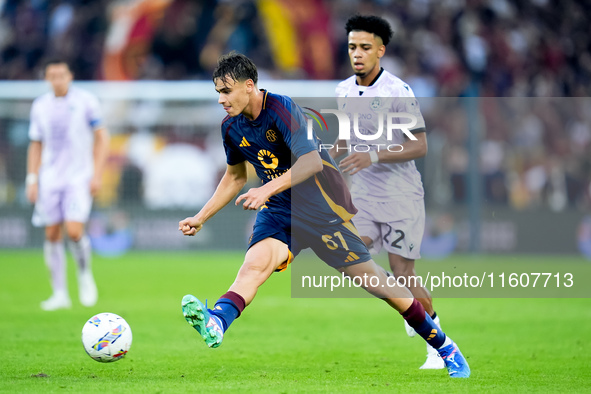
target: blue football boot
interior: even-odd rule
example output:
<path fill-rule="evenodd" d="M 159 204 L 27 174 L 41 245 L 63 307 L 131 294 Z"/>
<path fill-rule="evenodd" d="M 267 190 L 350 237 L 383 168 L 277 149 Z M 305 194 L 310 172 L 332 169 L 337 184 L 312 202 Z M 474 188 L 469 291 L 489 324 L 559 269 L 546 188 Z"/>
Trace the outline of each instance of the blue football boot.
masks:
<path fill-rule="evenodd" d="M 466 360 L 462 354 L 458 346 L 453 341 L 450 345 L 443 347 L 445 348 L 438 349 L 439 354 L 444 361 L 450 377 L 455 378 L 468 378 L 471 372 L 468 364 Z"/>

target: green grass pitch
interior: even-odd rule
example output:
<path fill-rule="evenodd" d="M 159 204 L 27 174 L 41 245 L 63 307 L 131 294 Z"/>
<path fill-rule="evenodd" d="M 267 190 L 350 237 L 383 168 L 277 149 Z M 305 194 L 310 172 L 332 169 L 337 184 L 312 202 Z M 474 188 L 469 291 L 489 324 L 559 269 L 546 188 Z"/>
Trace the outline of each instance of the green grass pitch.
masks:
<path fill-rule="evenodd" d="M 417 368 L 424 362 L 425 346 L 421 339 L 406 337 L 401 318 L 383 302 L 370 299 L 296 299 L 290 297 L 290 272 L 275 274 L 260 290 L 255 300 L 229 330 L 220 349 L 208 349 L 182 317 L 180 301 L 186 292 L 214 302 L 230 285 L 242 260 L 242 253 L 190 253 L 136 252 L 117 259 L 94 258 L 94 266 L 101 299 L 96 307 L 84 308 L 77 302 L 74 270 L 70 260 L 69 281 L 74 306 L 69 311 L 41 312 L 39 302 L 49 296 L 50 290 L 41 250 L 0 252 L 0 392 L 145 392 L 149 393 L 208 392 L 437 392 L 591 392 L 591 299 L 440 299 L 434 301 L 444 329 L 460 346 L 473 371 L 470 379 L 450 379 L 444 371 L 422 371 Z M 96 363 L 86 355 L 80 341 L 81 328 L 87 319 L 97 312 L 113 312 L 125 317 L 133 330 L 133 344 L 126 358 L 111 364 Z"/>

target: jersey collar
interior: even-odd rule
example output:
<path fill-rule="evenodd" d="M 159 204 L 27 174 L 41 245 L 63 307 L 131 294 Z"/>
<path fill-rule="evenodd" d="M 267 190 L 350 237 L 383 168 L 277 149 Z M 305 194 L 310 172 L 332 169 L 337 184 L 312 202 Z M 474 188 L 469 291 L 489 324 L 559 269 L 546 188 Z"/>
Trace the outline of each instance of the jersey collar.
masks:
<path fill-rule="evenodd" d="M 51 94 L 51 96 L 52 98 L 57 100 L 58 99 L 66 99 L 71 96 L 72 87 L 70 86 L 69 85 L 68 90 L 64 96 L 56 96 L 54 91 L 52 89 Z"/>
<path fill-rule="evenodd" d="M 263 101 L 262 109 L 266 109 L 266 102 L 268 91 L 265 89 L 260 89 L 260 91 L 264 92 L 264 96 Z"/>
<path fill-rule="evenodd" d="M 367 87 L 369 87 L 373 85 L 379 78 L 382 74 L 384 70 L 383 67 L 380 67 L 380 71 L 379 72 L 376 76 Z M 356 79 L 355 77 L 355 84 L 359 86 Z"/>
<path fill-rule="evenodd" d="M 260 123 L 260 121 L 261 115 L 263 110 L 266 110 L 266 103 L 268 92 L 266 89 L 258 89 L 262 92 L 264 92 L 264 94 L 261 112 L 257 118 L 253 120 L 251 120 L 247 119 L 244 115 L 240 115 L 243 120 L 252 125 L 256 125 Z"/>

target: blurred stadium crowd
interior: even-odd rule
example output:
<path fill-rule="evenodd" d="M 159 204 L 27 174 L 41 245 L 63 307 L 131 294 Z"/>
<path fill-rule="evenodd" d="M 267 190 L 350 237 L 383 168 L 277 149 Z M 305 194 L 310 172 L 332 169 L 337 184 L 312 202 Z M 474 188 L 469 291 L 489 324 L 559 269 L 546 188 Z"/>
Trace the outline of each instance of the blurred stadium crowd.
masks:
<path fill-rule="evenodd" d="M 164 80 L 209 79 L 218 55 L 233 49 L 246 54 L 262 67 L 269 77 L 281 79 L 341 79 L 349 75 L 344 21 L 354 13 L 382 15 L 390 21 L 396 36 L 387 51 L 386 65 L 413 85 L 418 96 L 457 96 L 465 93 L 470 81 L 478 82 L 480 96 L 588 96 L 591 88 L 591 37 L 588 33 L 588 17 L 591 13 L 591 3 L 583 0 L 409 0 L 405 1 L 385 0 L 257 0 L 145 0 L 127 1 L 105 0 L 4 0 L 0 2 L 0 79 L 36 79 L 45 58 L 57 56 L 68 59 L 79 79 L 88 80 L 155 79 Z"/>
<path fill-rule="evenodd" d="M 508 204 L 516 209 L 543 206 L 559 211 L 568 207 L 591 208 L 591 105 L 587 97 L 591 92 L 591 36 L 588 32 L 591 3 L 583 0 L 297 0 L 127 0 L 0 0 L 0 80 L 39 80 L 44 60 L 58 56 L 69 62 L 78 80 L 209 80 L 218 56 L 234 49 L 251 57 L 260 68 L 261 79 L 339 80 L 350 76 L 344 21 L 354 13 L 382 15 L 392 24 L 395 34 L 381 65 L 409 83 L 418 97 L 502 97 L 506 100 L 481 100 L 483 140 L 480 154 L 485 196 L 487 203 Z M 444 180 L 431 201 L 445 204 L 465 202 L 468 159 L 466 118 L 459 113 L 456 117 L 435 111 L 426 121 L 432 130 L 430 155 L 436 155 L 439 143 L 441 156 L 427 182 L 439 172 Z M 563 99 L 527 101 L 527 97 L 554 97 Z"/>
<path fill-rule="evenodd" d="M 588 212 L 591 207 L 591 99 L 579 97 L 529 98 L 501 98 L 487 97 L 478 100 L 479 111 L 478 129 L 483 130 L 478 157 L 482 186 L 482 195 L 484 203 L 508 205 L 517 210 L 543 208 L 558 212 L 572 206 Z M 433 109 L 424 111 L 427 124 L 430 128 L 429 141 L 429 151 L 423 176 L 427 189 L 426 199 L 439 205 L 464 204 L 468 198 L 467 174 L 469 170 L 468 123 L 469 112 L 465 104 L 468 99 L 435 98 Z"/>

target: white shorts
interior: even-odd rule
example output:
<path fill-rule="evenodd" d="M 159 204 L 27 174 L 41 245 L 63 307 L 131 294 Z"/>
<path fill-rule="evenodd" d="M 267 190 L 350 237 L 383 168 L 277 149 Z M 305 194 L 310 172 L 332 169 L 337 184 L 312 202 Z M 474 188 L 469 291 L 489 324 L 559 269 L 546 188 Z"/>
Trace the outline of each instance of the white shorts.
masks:
<path fill-rule="evenodd" d="M 388 202 L 374 202 L 361 199 L 352 199 L 359 212 L 351 219 L 361 236 L 369 237 L 373 242 L 369 252 L 375 254 L 379 253 L 383 247 L 387 252 L 413 260 L 420 259 L 420 249 L 425 227 L 425 215 L 424 200 L 399 200 Z"/>
<path fill-rule="evenodd" d="M 90 186 L 87 182 L 79 185 L 72 185 L 58 189 L 44 188 L 40 183 L 38 198 L 35 207 L 32 219 L 32 224 L 37 227 L 44 227 L 65 222 L 77 222 L 86 223 L 89 217 L 92 205 L 92 197 L 90 191 Z"/>

